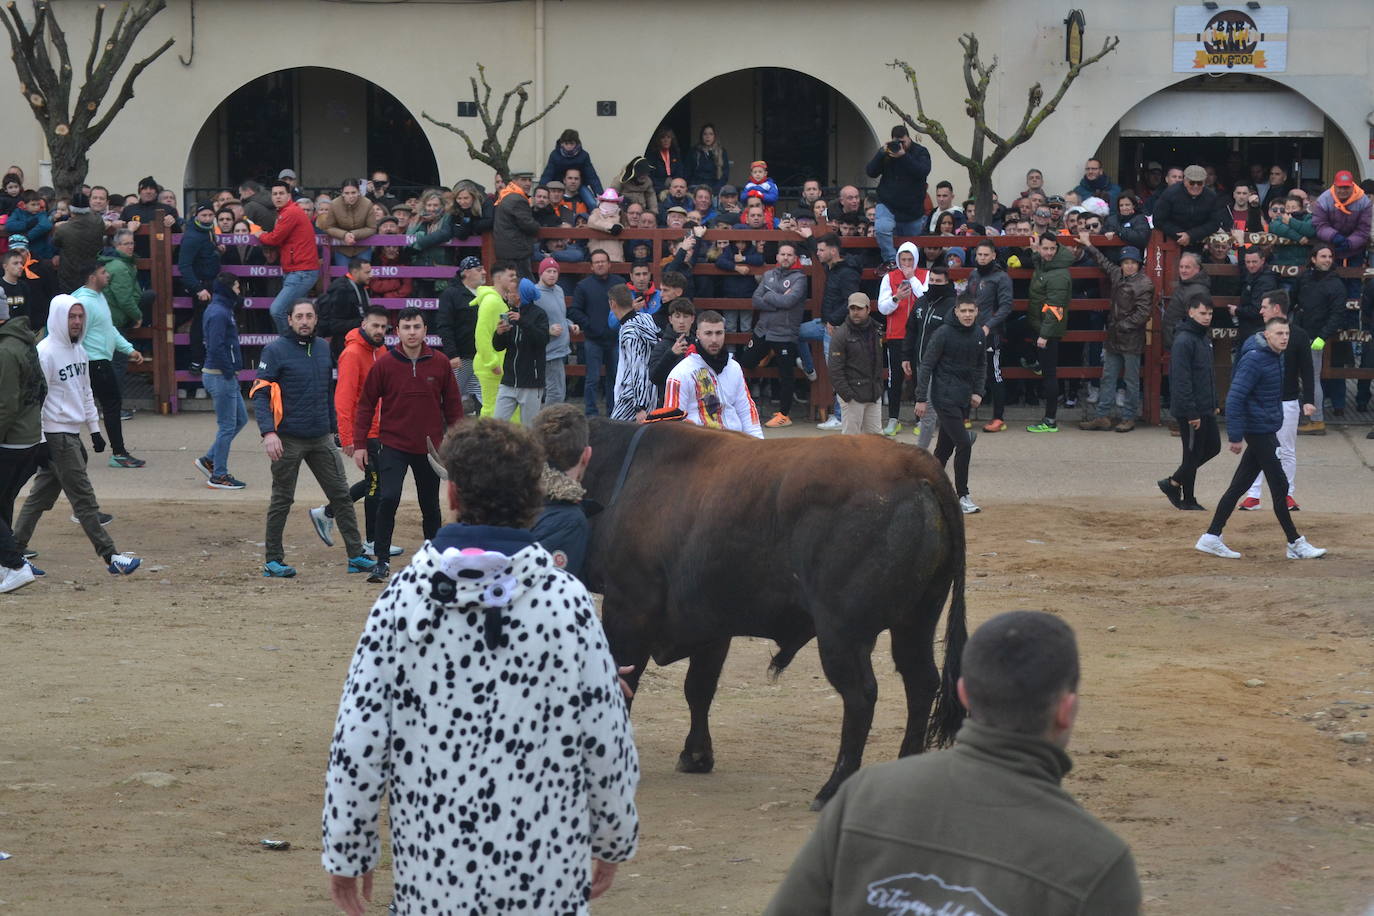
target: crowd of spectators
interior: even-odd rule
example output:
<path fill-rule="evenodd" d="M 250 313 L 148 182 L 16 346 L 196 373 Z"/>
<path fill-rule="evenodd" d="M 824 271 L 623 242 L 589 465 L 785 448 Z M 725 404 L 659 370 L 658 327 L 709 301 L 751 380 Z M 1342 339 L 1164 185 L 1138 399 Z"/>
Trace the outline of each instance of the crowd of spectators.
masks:
<path fill-rule="evenodd" d="M 59 199 L 48 189 L 26 190 L 23 172 L 12 166 L 0 187 L 4 247 L 26 250 L 21 281 L 1 280 L 12 305 L 28 300 L 36 306 L 79 285 L 72 266 L 98 256 L 111 270 L 110 306 L 121 329 L 150 323 L 153 303 L 147 275 L 132 266 L 147 242 L 116 239 L 116 232 L 155 221 L 183 233 L 180 291 L 193 297 L 195 309 L 177 314 L 193 341 L 178 366 L 197 370 L 202 360 L 201 319 L 220 266 L 281 266 L 287 281 L 245 276 L 239 286 L 245 298 L 276 297 L 273 313 L 307 291 L 348 300 L 338 314 L 345 322 L 373 299 L 433 299 L 454 286 L 461 307 L 473 303 L 460 278 L 398 276 L 393 267 L 455 268 L 472 251 L 447 243 L 490 236 L 497 260 L 514 262 L 518 277 L 535 280 L 535 266 L 549 258 L 559 266 L 588 262 L 555 280 L 578 314 L 585 342 L 560 357 L 614 373 L 617 323 L 605 302 L 610 283 L 593 268 L 598 250 L 632 274 L 653 263 L 681 278 L 683 299 L 750 299 L 754 308 L 722 310 L 728 334 L 753 332 L 759 346 L 732 346 L 741 356 L 814 373 L 810 342 L 823 343 L 840 324 L 847 292 L 866 291 L 884 335 L 885 434 L 901 429 L 900 407 L 913 382 L 898 375 L 904 318 L 927 293 L 929 271 L 937 267 L 978 269 L 975 238 L 1008 235 L 1028 243 L 989 248 L 999 268 L 1035 268 L 1039 238 L 1050 234 L 1064 243 L 1060 267 L 1100 266 L 1117 271 L 1125 250 L 1145 251 L 1155 228 L 1186 250 L 1161 326 L 1166 345 L 1194 295 L 1238 296 L 1240 303 L 1218 311 L 1216 325 L 1254 331 L 1255 299 L 1273 282 L 1295 295 L 1297 321 L 1307 315 L 1314 341 L 1332 346 L 1332 366 L 1374 365 L 1374 348 L 1334 339 L 1362 318 L 1336 301 L 1338 284 L 1350 300 L 1361 295 L 1359 280 L 1327 278 L 1319 266 L 1362 267 L 1370 241 L 1371 192 L 1343 171 L 1319 194 L 1298 186 L 1283 165 L 1144 165 L 1134 181 L 1117 183 L 1096 159 L 1086 160 L 1080 182 L 1060 195 L 1047 188 L 1041 170 L 1030 169 L 1018 194 L 994 200 L 985 217 L 946 180 L 932 181 L 930 153 L 900 125 L 864 166 L 869 192 L 852 183 L 829 190 L 818 177 L 780 190 L 764 161 L 735 164 L 714 126 L 706 123 L 688 149 L 665 127 L 627 164 L 599 171 L 574 128 L 561 132 L 540 173 L 497 174 L 490 189 L 475 181 L 395 192 L 385 169 L 327 190 L 307 190 L 290 167 L 276 177 L 291 206 L 277 207 L 272 189 L 253 179 L 214 193 L 183 215 L 174 192 L 148 177 L 127 197 L 96 185 Z M 999 352 L 989 374 L 996 432 L 1006 404 L 1035 405 L 1051 398 L 1048 384 L 1003 382 L 998 363 L 1040 370 L 1045 353 L 1031 312 L 1016 312 L 984 330 Z M 846 292 L 827 296 L 836 314 L 805 315 L 795 303 L 780 310 L 770 271 L 803 268 L 819 260 L 817 239 L 832 234 L 840 240 L 837 263 L 825 270 Z M 289 264 L 291 247 L 276 224 L 284 212 L 331 240 L 331 265 L 349 274 L 321 284 L 318 271 Z M 1062 330 L 1106 330 L 1112 312 L 1072 308 L 1071 299 L 1108 297 L 1120 283 L 1073 279 Z M 896 241 L 919 234 L 942 242 L 913 248 L 916 283 L 906 279 L 905 306 L 879 288 L 897 268 Z M 1054 356 L 1057 365 L 1116 365 L 1101 344 L 1066 343 Z M 798 244 L 703 237 L 710 229 L 793 231 Z M 1064 379 L 1052 396 L 1068 407 L 1099 402 L 1098 386 Z M 797 377 L 753 387 L 777 398 L 776 425 L 788 425 Z M 1140 410 L 1129 358 L 1112 418 L 1130 422 Z M 238 315 L 244 331 L 280 331 L 281 322 L 253 309 Z M 660 328 L 667 328 L 667 299 L 657 287 L 643 291 Z M 596 238 L 541 238 L 538 229 L 600 229 Z M 636 230 L 681 229 L 681 241 L 637 239 Z M 1331 410 L 1344 414 L 1345 385 L 1329 384 Z M 595 382 L 582 391 L 589 410 L 599 410 Z M 1374 324 L 1372 296 L 1365 294 L 1363 326 Z M 1357 407 L 1368 408 L 1369 384 L 1357 385 Z M 1016 279 L 1012 295 L 1026 297 L 1030 281 Z M 855 237 L 872 237 L 871 247 L 844 245 Z M 1208 266 L 1241 264 L 1237 276 Z M 1303 425 L 1321 431 L 1321 414 Z M 1085 232 L 1098 246 L 1077 244 Z"/>

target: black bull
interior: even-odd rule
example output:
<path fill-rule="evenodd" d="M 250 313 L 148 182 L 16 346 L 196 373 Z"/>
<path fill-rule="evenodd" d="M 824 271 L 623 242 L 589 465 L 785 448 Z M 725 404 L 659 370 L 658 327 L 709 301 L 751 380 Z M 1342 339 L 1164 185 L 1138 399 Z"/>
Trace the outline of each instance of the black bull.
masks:
<path fill-rule="evenodd" d="M 591 425 L 592 457 L 583 481 L 589 496 L 608 508 L 595 517 L 585 572 L 590 586 L 604 596 L 603 621 L 611 649 L 619 665 L 634 665 L 633 688 L 651 656 L 659 666 L 690 658 L 684 689 L 692 721 L 677 768 L 684 772 L 710 772 L 714 761 L 707 717 L 732 636 L 771 638 L 779 646 L 769 671 L 779 674 L 805 644 L 815 637 L 824 673 L 844 702 L 841 741 L 833 772 L 814 800 L 817 809 L 859 768 L 878 696 L 871 656 L 878 634 L 890 629 L 892 655 L 906 687 L 907 721 L 901 756 L 951 742 L 964 714 L 954 690 L 965 636 L 965 535 L 956 495 L 940 466 L 926 451 L 871 435 L 765 441 L 668 421 L 646 427 L 595 418 Z M 938 619 L 952 587 L 942 680 L 936 668 L 934 642 Z M 626 464 L 634 433 L 645 430 Z"/>

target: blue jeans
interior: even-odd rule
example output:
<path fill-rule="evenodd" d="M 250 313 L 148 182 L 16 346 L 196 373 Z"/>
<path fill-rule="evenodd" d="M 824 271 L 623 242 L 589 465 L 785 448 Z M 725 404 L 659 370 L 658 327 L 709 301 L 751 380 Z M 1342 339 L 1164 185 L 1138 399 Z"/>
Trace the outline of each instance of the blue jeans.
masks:
<path fill-rule="evenodd" d="M 370 261 L 372 256 L 372 248 L 362 248 L 357 255 L 349 255 L 342 253 L 341 249 L 335 246 L 331 249 L 331 265 L 337 267 L 343 267 L 347 268 L 349 261 L 355 257 Z"/>
<path fill-rule="evenodd" d="M 292 305 L 297 301 L 307 296 L 318 280 L 319 270 L 285 272 L 281 289 L 271 304 L 269 311 L 279 334 L 286 334 L 289 329 L 287 319 Z"/>
<path fill-rule="evenodd" d="M 1104 349 L 1102 356 L 1103 360 L 1103 373 L 1095 417 L 1107 417 L 1115 406 L 1118 379 L 1124 381 L 1125 387 L 1121 417 L 1124 421 L 1138 418 L 1140 405 L 1140 376 L 1141 354 L 1123 354 Z"/>
<path fill-rule="evenodd" d="M 204 373 L 201 380 L 204 387 L 211 397 L 216 414 L 217 432 L 214 442 L 203 458 L 213 465 L 213 475 L 220 476 L 228 474 L 227 461 L 232 441 L 247 423 L 246 407 L 237 378 L 231 374 Z"/>
<path fill-rule="evenodd" d="M 875 213 L 874 232 L 884 263 L 895 262 L 896 254 L 893 240 L 895 235 L 910 237 L 921 235 L 922 221 L 920 217 L 910 221 L 898 221 L 888 207 L 882 203 L 877 203 Z"/>
<path fill-rule="evenodd" d="M 610 416 L 614 408 L 614 397 L 615 381 L 618 364 L 618 345 L 615 337 L 611 335 L 609 343 L 599 343 L 589 338 L 584 343 L 586 373 L 584 395 L 585 412 L 589 416 L 597 416 L 597 388 L 604 385 L 606 409 L 606 416 Z M 599 377 L 604 364 L 606 373 L 604 380 Z"/>
<path fill-rule="evenodd" d="M 830 331 L 822 319 L 817 318 L 806 321 L 801 325 L 799 337 L 800 355 L 804 369 L 808 372 L 814 371 L 814 361 L 811 355 L 810 342 L 821 341 L 823 345 L 823 352 L 828 354 L 831 337 Z M 836 419 L 842 419 L 841 400 L 836 395 L 833 406 L 833 414 Z"/>

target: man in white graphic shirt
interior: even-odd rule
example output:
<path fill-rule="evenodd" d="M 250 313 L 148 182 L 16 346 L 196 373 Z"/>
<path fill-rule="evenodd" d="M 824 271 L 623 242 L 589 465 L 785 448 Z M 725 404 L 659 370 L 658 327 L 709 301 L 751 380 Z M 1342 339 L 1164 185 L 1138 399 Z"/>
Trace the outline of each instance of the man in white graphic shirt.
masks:
<path fill-rule="evenodd" d="M 665 393 L 665 407 L 682 409 L 689 421 L 705 427 L 741 431 L 761 440 L 763 435 L 756 407 L 750 395 L 741 369 L 725 348 L 725 321 L 720 313 L 709 309 L 698 316 L 696 342 L 669 375 Z"/>

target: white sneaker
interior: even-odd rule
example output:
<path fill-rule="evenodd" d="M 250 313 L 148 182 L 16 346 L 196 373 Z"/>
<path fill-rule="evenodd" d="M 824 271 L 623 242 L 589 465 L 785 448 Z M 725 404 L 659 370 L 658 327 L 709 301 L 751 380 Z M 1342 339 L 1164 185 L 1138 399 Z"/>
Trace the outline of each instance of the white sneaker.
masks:
<path fill-rule="evenodd" d="M 326 514 L 327 506 L 319 506 L 309 510 L 309 516 L 317 534 L 326 546 L 334 547 L 333 532 L 335 525 L 335 520 Z"/>
<path fill-rule="evenodd" d="M 1125 395 L 1125 391 L 1118 391 L 1116 395 L 1116 407 L 1124 407 Z"/>
<path fill-rule="evenodd" d="M 4 568 L 4 575 L 0 582 L 0 593 L 7 593 L 18 589 L 34 581 L 35 576 L 28 563 L 16 569 Z"/>
<path fill-rule="evenodd" d="M 961 509 L 964 514 L 973 514 L 981 511 L 980 507 L 973 502 L 970 496 L 966 495 L 959 499 Z"/>
<path fill-rule="evenodd" d="M 1218 557 L 1230 559 L 1241 558 L 1242 554 L 1232 550 L 1225 545 L 1220 536 L 1204 533 L 1195 544 L 1195 549 Z M 1290 546 L 1290 552 L 1294 549 Z"/>
<path fill-rule="evenodd" d="M 895 436 L 901 427 L 896 418 L 890 418 L 887 422 L 882 431 L 882 434 L 886 436 Z"/>
<path fill-rule="evenodd" d="M 817 380 L 817 373 L 814 369 L 807 371 L 800 357 L 798 357 L 795 362 L 796 366 L 806 377 L 809 381 L 813 382 Z"/>
<path fill-rule="evenodd" d="M 1087 403 L 1094 404 L 1098 403 L 1099 395 L 1099 390 L 1097 386 L 1090 385 L 1086 399 Z"/>
<path fill-rule="evenodd" d="M 365 554 L 375 557 L 374 541 L 364 541 L 363 544 Z M 403 552 L 403 548 L 392 543 L 388 552 L 392 557 L 401 555 Z"/>
<path fill-rule="evenodd" d="M 838 418 L 832 415 L 829 419 L 817 425 L 817 429 L 827 431 L 841 430 L 843 427 L 842 421 Z"/>
<path fill-rule="evenodd" d="M 1314 559 L 1323 557 L 1328 551 L 1323 548 L 1317 548 L 1310 544 L 1304 536 L 1299 536 L 1296 540 L 1288 544 L 1286 553 L 1287 559 Z"/>

